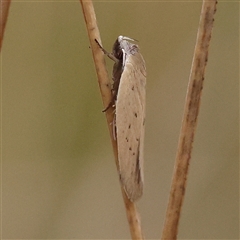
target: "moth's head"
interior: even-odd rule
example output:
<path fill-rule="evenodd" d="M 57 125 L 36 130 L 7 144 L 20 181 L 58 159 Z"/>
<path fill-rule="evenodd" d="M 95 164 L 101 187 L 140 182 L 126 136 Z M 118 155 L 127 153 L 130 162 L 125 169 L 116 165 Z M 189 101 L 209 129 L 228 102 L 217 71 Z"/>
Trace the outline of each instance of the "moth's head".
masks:
<path fill-rule="evenodd" d="M 138 52 L 138 45 L 137 45 L 131 42 L 138 41 L 136 40 L 125 36 L 121 36 L 121 34 L 116 40 L 113 46 L 113 50 L 112 52 L 115 57 L 120 60 L 124 59 L 123 58 L 123 52 L 126 56 L 126 54 L 132 54 L 132 55 Z"/>
<path fill-rule="evenodd" d="M 133 54 L 137 52 L 138 52 L 138 45 L 137 45 L 131 42 L 137 41 L 135 39 L 123 36 L 120 35 L 116 40 L 114 44 L 113 43 L 113 48 L 112 52 L 115 57 L 119 60 L 122 61 L 123 59 L 123 53 L 126 54 Z"/>
<path fill-rule="evenodd" d="M 118 38 L 117 38 L 113 46 L 112 53 L 118 60 L 122 61 L 123 55 L 122 49 L 119 42 Z"/>

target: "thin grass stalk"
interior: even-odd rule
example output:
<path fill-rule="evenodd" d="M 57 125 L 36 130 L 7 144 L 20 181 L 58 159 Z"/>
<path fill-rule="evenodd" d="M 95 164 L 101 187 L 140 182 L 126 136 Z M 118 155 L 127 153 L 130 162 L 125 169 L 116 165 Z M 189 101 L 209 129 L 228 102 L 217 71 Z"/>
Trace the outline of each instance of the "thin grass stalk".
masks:
<path fill-rule="evenodd" d="M 173 240 L 177 239 L 179 220 L 183 202 L 185 193 L 188 171 L 191 157 L 192 149 L 199 111 L 204 79 L 205 69 L 207 63 L 209 46 L 210 42 L 217 2 L 216 0 L 204 0 L 202 7 L 198 32 L 190 74 L 182 122 L 177 151 L 171 187 L 167 210 L 165 217 L 165 221 L 161 239 Z"/>

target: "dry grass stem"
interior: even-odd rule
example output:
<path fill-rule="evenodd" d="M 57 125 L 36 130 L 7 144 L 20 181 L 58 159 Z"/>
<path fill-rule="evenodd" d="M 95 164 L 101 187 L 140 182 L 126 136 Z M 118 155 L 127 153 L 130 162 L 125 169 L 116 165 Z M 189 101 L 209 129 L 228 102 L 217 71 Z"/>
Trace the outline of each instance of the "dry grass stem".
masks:
<path fill-rule="evenodd" d="M 4 33 L 5 28 L 7 20 L 9 9 L 11 1 L 12 0 L 7 0 L 5 1 L 1 0 L 0 3 L 0 52 L 1 50 L 2 44 Z"/>
<path fill-rule="evenodd" d="M 184 110 L 181 130 L 178 145 L 175 163 L 174 170 L 169 199 L 162 236 L 162 239 L 169 239 L 173 240 L 177 238 L 178 226 L 181 209 L 185 192 L 188 169 L 190 161 L 192 148 L 199 110 L 201 94 L 203 85 L 205 69 L 208 57 L 208 52 L 209 46 L 216 8 L 217 0 L 204 0 L 202 7 L 198 32 L 197 40 L 191 69 Z"/>
<path fill-rule="evenodd" d="M 104 54 L 95 41 L 96 38 L 101 45 L 101 40 L 99 30 L 97 24 L 96 17 L 92 1 L 88 1 L 80 0 L 82 6 L 83 14 L 85 19 L 86 25 L 91 47 L 92 52 L 97 75 L 104 108 L 106 108 L 110 102 L 112 98 L 111 87 L 105 63 Z M 140 217 L 137 211 L 135 204 L 130 201 L 126 195 L 124 190 L 121 185 L 122 193 L 125 205 L 127 216 L 131 234 L 132 239 L 143 239 L 140 220 Z M 112 107 L 109 110 L 105 112 L 111 140 L 117 168 L 119 171 L 118 158 L 117 147 L 117 143 L 113 136 L 113 131 L 112 124 L 114 115 Z"/>

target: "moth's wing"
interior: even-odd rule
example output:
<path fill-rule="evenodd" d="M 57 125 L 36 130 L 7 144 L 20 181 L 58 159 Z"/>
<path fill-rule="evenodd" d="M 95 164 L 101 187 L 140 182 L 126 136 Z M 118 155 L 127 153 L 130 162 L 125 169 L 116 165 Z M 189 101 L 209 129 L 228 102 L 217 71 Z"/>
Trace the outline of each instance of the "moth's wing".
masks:
<path fill-rule="evenodd" d="M 144 61 L 141 54 L 137 52 L 133 55 L 129 55 L 126 59 L 125 66 L 120 81 L 116 104 L 116 123 L 117 135 L 120 178 L 124 188 L 130 200 L 135 201 L 142 196 L 143 188 L 143 157 L 144 135 L 145 113 L 145 96 L 146 74 L 145 62 Z"/>

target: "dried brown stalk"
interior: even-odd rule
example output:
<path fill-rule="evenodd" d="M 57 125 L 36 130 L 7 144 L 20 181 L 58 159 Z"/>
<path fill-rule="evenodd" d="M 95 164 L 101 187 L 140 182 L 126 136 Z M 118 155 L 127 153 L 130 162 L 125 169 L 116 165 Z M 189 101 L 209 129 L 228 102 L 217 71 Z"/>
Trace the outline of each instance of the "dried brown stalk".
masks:
<path fill-rule="evenodd" d="M 217 1 L 215 0 L 204 0 L 202 7 L 199 26 L 197 39 L 190 75 L 184 111 L 176 158 L 168 205 L 163 231 L 161 239 L 169 239 L 173 240 L 177 238 L 179 218 L 185 192 L 188 168 L 190 161 L 195 132 L 197 123 L 197 119 L 199 111 L 202 88 L 203 88 L 204 75 L 208 57 L 208 52 L 210 41 Z"/>
<path fill-rule="evenodd" d="M 6 1 L 1 0 L 0 3 L 0 52 L 1 50 L 2 44 L 4 33 L 5 28 L 7 20 L 8 14 L 9 9 L 11 1 L 9 0 L 4 0 Z"/>
<path fill-rule="evenodd" d="M 99 84 L 101 94 L 104 107 L 105 108 L 107 107 L 112 98 L 109 79 L 104 58 L 104 54 L 97 44 L 96 44 L 95 40 L 96 38 L 101 45 L 100 33 L 97 24 L 96 17 L 92 1 L 88 0 L 89 1 L 80 0 L 82 6 L 83 14 L 85 19 L 86 25 L 91 47 Z M 121 187 L 127 215 L 129 225 L 132 239 L 143 239 L 142 231 L 141 228 L 140 217 L 137 211 L 136 205 L 129 200 L 125 193 L 124 189 Z M 110 108 L 109 110 L 105 112 L 111 140 L 117 168 L 119 171 L 118 158 L 117 147 L 117 143 L 113 136 L 113 130 L 112 125 L 114 115 Z"/>

